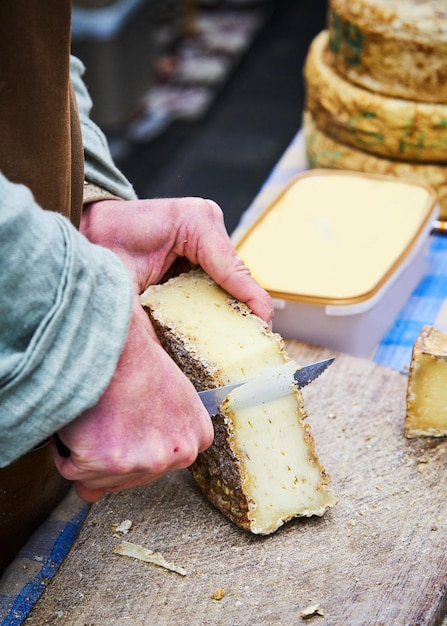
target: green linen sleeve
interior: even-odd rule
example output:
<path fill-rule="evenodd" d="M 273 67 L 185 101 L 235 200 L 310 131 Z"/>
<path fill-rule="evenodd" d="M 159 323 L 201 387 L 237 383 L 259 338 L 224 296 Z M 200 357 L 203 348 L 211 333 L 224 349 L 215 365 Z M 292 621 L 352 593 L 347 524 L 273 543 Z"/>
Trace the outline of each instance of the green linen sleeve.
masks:
<path fill-rule="evenodd" d="M 85 180 L 107 191 L 113 196 L 128 200 L 133 200 L 137 197 L 131 184 L 115 165 L 111 156 L 107 140 L 104 134 L 100 129 L 90 118 L 90 113 L 92 106 L 92 102 L 82 78 L 85 70 L 80 60 L 72 56 L 70 64 L 70 75 L 76 98 L 80 118 L 85 160 Z"/>
<path fill-rule="evenodd" d="M 134 295 L 132 281 L 124 265 L 112 252 L 88 242 L 63 216 L 39 208 L 28 188 L 10 182 L 0 174 L 0 431 L 0 466 L 5 466 L 96 403 L 109 383 L 126 339 Z"/>

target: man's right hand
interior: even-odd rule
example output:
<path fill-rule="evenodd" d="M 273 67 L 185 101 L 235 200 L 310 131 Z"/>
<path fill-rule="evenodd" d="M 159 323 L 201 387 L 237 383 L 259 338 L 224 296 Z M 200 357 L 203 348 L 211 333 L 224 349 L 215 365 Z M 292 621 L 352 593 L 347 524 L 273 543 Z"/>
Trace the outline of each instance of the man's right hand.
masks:
<path fill-rule="evenodd" d="M 136 296 L 129 333 L 112 380 L 95 407 L 88 410 L 59 431 L 59 436 L 72 453 L 64 459 L 52 448 L 56 465 L 62 476 L 74 481 L 78 495 L 86 501 L 98 501 L 104 494 L 150 483 L 170 470 L 185 468 L 193 463 L 198 453 L 204 450 L 213 442 L 212 423 L 193 386 L 160 345 L 148 317 Z"/>

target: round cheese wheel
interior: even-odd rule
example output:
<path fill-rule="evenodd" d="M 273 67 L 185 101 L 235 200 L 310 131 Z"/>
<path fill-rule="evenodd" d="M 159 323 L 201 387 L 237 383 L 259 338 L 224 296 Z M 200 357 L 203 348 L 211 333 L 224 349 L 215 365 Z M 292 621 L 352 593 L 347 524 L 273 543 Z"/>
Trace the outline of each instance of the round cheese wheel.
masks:
<path fill-rule="evenodd" d="M 430 185 L 436 190 L 439 202 L 441 219 L 447 219 L 447 165 L 411 163 L 399 161 L 378 157 L 343 144 L 330 137 L 318 128 L 310 112 L 306 110 L 303 116 L 303 126 L 308 164 L 310 168 L 326 168 L 341 169 L 391 175 L 404 179 L 412 180 Z"/>
<path fill-rule="evenodd" d="M 330 0 L 328 18 L 331 46 L 337 71 L 355 83 L 376 92 L 397 97 L 428 102 L 447 103 L 447 3 L 443 0 Z"/>
<path fill-rule="evenodd" d="M 338 74 L 332 66 L 332 56 L 328 46 L 329 38 L 328 30 L 324 30 L 317 35 L 312 42 L 305 61 L 304 74 L 306 90 L 306 108 L 311 111 L 319 128 L 332 137 L 348 145 L 377 155 L 395 159 L 426 162 L 447 162 L 447 105 L 418 102 L 384 96 L 355 85 Z"/>

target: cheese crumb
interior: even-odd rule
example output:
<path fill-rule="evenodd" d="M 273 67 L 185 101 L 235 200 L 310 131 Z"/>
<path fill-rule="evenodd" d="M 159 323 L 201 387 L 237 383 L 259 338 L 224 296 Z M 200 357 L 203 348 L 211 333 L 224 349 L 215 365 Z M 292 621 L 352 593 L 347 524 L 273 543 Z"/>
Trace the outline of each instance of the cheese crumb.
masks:
<path fill-rule="evenodd" d="M 112 527 L 113 532 L 116 533 L 127 534 L 130 530 L 131 529 L 133 524 L 131 520 L 125 519 L 127 520 L 123 520 L 120 524 L 114 524 Z"/>
<path fill-rule="evenodd" d="M 218 588 L 212 593 L 211 598 L 214 600 L 221 600 L 225 595 L 225 590 L 222 588 Z"/>
<path fill-rule="evenodd" d="M 303 619 L 308 619 L 316 615 L 323 616 L 324 616 L 324 613 L 321 608 L 319 604 L 314 604 L 316 605 L 310 605 L 301 611 L 301 614 L 300 614 Z"/>
<path fill-rule="evenodd" d="M 124 541 L 114 548 L 113 553 L 119 555 L 125 556 L 162 567 L 169 570 L 177 573 L 183 576 L 186 576 L 186 570 L 167 561 L 161 554 L 129 542 Z"/>

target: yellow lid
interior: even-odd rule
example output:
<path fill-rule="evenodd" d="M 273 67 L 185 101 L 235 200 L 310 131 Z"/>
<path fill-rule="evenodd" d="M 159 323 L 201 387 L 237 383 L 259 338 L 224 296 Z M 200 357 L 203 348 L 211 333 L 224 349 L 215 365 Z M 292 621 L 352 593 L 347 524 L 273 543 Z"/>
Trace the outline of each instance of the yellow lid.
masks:
<path fill-rule="evenodd" d="M 368 299 L 382 287 L 402 263 L 424 230 L 430 227 L 437 201 L 436 193 L 431 187 L 393 177 L 338 170 L 312 170 L 295 178 L 249 228 L 236 245 L 237 251 L 260 284 L 275 298 L 328 305 L 352 304 Z"/>

